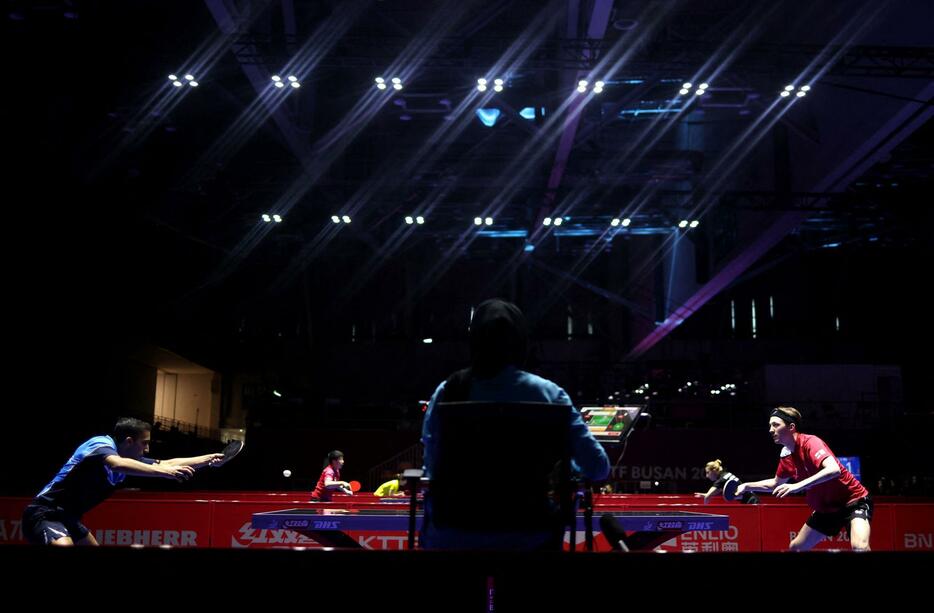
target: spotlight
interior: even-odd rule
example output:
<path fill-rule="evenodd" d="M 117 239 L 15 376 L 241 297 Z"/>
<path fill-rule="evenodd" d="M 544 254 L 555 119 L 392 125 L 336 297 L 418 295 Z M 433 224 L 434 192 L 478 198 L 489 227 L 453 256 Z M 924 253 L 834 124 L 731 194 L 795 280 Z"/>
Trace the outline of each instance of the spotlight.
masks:
<path fill-rule="evenodd" d="M 682 96 L 685 96 L 691 93 L 691 89 L 695 86 L 689 82 L 684 82 L 682 86 L 678 93 Z M 694 95 L 702 95 L 706 93 L 709 86 L 709 83 L 704 82 L 699 84 L 694 91 Z"/>
<path fill-rule="evenodd" d="M 798 91 L 794 93 L 796 97 L 801 98 L 805 96 L 812 88 L 808 85 L 803 85 L 798 87 Z M 795 85 L 787 85 L 781 93 L 780 91 L 780 96 L 786 98 L 790 96 L 795 89 Z"/>

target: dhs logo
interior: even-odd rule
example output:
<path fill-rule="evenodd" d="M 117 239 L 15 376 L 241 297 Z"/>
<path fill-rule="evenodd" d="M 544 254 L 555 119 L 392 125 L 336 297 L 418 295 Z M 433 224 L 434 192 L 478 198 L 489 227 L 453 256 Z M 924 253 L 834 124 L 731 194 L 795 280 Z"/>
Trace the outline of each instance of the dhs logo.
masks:
<path fill-rule="evenodd" d="M 713 530 L 713 522 L 688 522 L 688 530 L 692 531 L 697 530 Z"/>
<path fill-rule="evenodd" d="M 313 521 L 313 529 L 324 530 L 335 530 L 339 529 L 339 522 L 335 521 Z"/>

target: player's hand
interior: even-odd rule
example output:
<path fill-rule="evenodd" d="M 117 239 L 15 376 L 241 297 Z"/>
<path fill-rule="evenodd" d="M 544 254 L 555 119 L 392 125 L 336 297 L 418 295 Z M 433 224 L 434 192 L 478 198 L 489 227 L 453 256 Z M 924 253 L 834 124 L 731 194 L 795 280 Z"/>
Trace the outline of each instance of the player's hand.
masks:
<path fill-rule="evenodd" d="M 212 467 L 216 467 L 222 464 L 224 458 L 224 454 L 220 453 L 213 453 L 207 455 L 207 465 Z"/>
<path fill-rule="evenodd" d="M 737 487 L 735 495 L 738 497 L 745 493 L 746 491 L 746 484 L 741 484 Z"/>
<path fill-rule="evenodd" d="M 778 486 L 773 490 L 773 495 L 778 498 L 782 498 L 794 493 L 800 490 L 800 487 L 796 484 L 790 484 L 786 483 Z"/>
<path fill-rule="evenodd" d="M 194 469 L 190 466 L 160 466 L 164 475 L 168 478 L 174 479 L 178 481 L 184 481 L 194 475 Z"/>

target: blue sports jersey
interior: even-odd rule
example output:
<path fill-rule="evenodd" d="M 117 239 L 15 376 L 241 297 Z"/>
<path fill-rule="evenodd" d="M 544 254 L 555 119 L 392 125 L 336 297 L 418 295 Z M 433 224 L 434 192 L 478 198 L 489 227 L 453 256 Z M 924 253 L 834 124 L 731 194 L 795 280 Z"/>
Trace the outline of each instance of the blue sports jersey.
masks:
<path fill-rule="evenodd" d="M 59 509 L 71 517 L 78 519 L 86 512 L 110 496 L 119 484 L 124 481 L 126 475 L 113 471 L 103 460 L 108 456 L 118 454 L 113 438 L 107 435 L 94 437 L 81 444 L 54 478 L 36 497 L 32 504 Z M 149 458 L 140 458 L 140 462 L 153 463 Z"/>

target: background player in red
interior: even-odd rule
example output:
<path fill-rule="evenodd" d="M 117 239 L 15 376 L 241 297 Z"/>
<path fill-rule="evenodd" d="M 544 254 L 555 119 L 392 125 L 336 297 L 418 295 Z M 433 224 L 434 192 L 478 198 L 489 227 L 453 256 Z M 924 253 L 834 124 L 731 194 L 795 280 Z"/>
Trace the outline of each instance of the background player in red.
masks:
<path fill-rule="evenodd" d="M 752 491 L 770 491 L 779 498 L 801 491 L 806 491 L 806 499 L 813 512 L 790 544 L 790 550 L 803 551 L 809 550 L 825 538 L 836 536 L 842 527 L 848 529 L 852 550 L 868 552 L 873 504 L 867 490 L 837 459 L 826 443 L 816 436 L 800 433 L 801 413 L 790 407 L 778 407 L 772 411 L 769 420 L 769 431 L 775 443 L 783 447 L 775 478 L 742 484 L 737 488 L 736 495 Z"/>
<path fill-rule="evenodd" d="M 329 453 L 326 461 L 327 463 L 321 474 L 314 490 L 311 496 L 312 500 L 326 501 L 330 501 L 333 491 L 339 491 L 349 495 L 353 494 L 350 483 L 340 480 L 340 471 L 344 463 L 344 455 L 341 451 L 335 450 Z"/>

